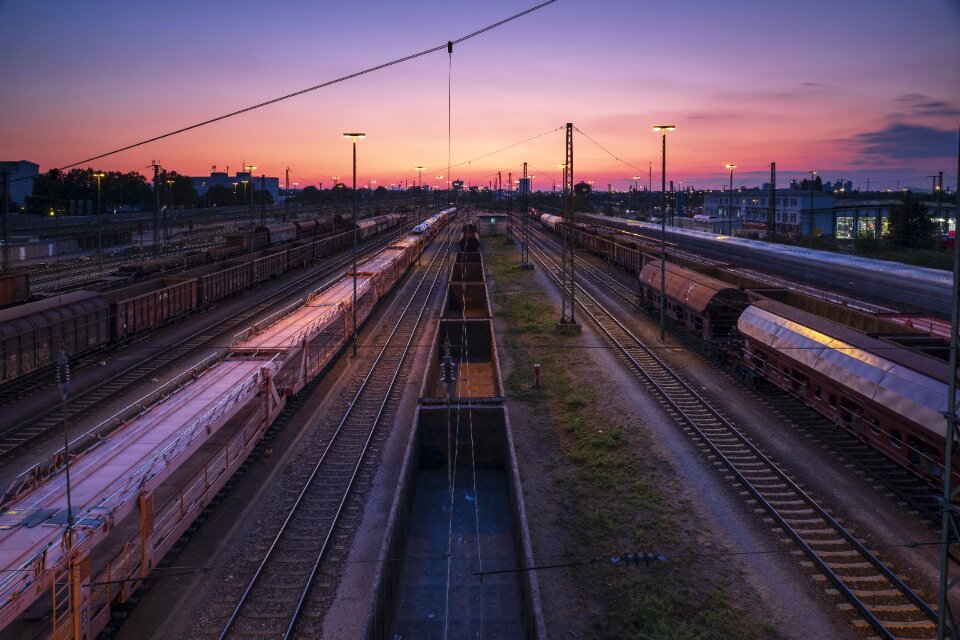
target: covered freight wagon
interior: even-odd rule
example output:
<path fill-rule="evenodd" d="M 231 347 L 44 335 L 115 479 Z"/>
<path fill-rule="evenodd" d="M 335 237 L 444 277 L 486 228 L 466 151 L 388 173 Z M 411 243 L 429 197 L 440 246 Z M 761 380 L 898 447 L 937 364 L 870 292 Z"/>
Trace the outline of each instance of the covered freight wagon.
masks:
<path fill-rule="evenodd" d="M 105 294 L 110 304 L 110 320 L 113 337 L 118 340 L 155 327 L 172 319 L 188 314 L 197 307 L 199 283 L 197 278 L 182 279 L 168 278 L 160 278 Z"/>
<path fill-rule="evenodd" d="M 30 295 L 29 282 L 29 275 L 26 273 L 12 273 L 0 275 L 0 307 L 8 306 L 25 302 L 29 299 Z"/>
<path fill-rule="evenodd" d="M 0 382 L 6 382 L 54 363 L 62 348 L 68 357 L 105 344 L 110 340 L 109 312 L 107 300 L 100 294 L 92 291 L 76 291 L 43 300 L 0 310 Z"/>

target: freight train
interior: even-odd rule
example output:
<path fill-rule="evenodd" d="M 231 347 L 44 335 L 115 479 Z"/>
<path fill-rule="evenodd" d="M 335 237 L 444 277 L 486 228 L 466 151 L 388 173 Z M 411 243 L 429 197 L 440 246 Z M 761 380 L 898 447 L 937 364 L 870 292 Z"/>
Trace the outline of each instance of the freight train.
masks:
<path fill-rule="evenodd" d="M 878 450 L 914 474 L 932 483 L 942 482 L 950 372 L 947 363 L 924 352 L 937 350 L 937 344 L 923 333 L 836 305 L 756 282 L 713 268 L 722 279 L 680 265 L 667 263 L 663 280 L 666 316 L 694 333 L 714 354 L 726 359 L 744 379 L 771 383 Z M 655 313 L 661 306 L 661 268 L 659 259 L 651 259 L 630 245 L 629 237 L 600 238 L 576 228 L 575 241 L 628 270 L 637 272 L 641 305 Z M 542 215 L 543 227 L 556 231 L 563 222 L 558 216 Z M 960 469 L 960 453 L 953 466 Z"/>
<path fill-rule="evenodd" d="M 736 260 L 740 265 L 761 269 L 778 276 L 795 279 L 865 299 L 870 298 L 881 304 L 895 304 L 898 308 L 915 311 L 945 319 L 951 317 L 950 296 L 943 293 L 953 290 L 952 274 L 946 271 L 845 254 L 684 229 L 668 227 L 666 231 L 666 243 L 706 256 L 726 261 Z M 577 213 L 578 221 L 623 231 L 648 242 L 660 240 L 660 225 L 607 216 Z"/>
<path fill-rule="evenodd" d="M 349 246 L 353 235 L 352 230 L 316 239 L 297 240 L 281 248 L 265 249 L 221 263 L 204 265 L 169 276 L 143 280 L 109 292 L 77 291 L 0 310 L 0 383 L 5 383 L 52 364 L 61 349 L 71 356 L 132 336 L 189 313 L 317 259 L 325 258 Z M 389 214 L 365 220 L 358 224 L 358 239 L 363 240 L 400 225 L 400 214 Z"/>
<path fill-rule="evenodd" d="M 111 616 L 132 594 L 241 465 L 283 409 L 288 397 L 294 396 L 329 364 L 350 340 L 354 315 L 358 324 L 366 321 L 378 301 L 387 294 L 456 210 L 450 208 L 433 217 L 422 233 L 404 236 L 361 267 L 368 273 L 357 273 L 357 297 L 349 276 L 311 295 L 298 309 L 250 329 L 230 346 L 228 356 L 198 368 L 170 393 L 127 419 L 122 427 L 102 438 L 92 435 L 70 444 L 74 481 L 89 489 L 73 496 L 76 523 L 70 545 L 63 545 L 64 523 L 56 518 L 64 484 L 63 456 L 55 456 L 50 465 L 39 464 L 22 474 L 3 500 L 3 510 L 18 513 L 16 505 L 45 505 L 44 509 L 26 508 L 40 519 L 6 524 L 1 533 L 7 563 L 0 574 L 0 634 L 18 621 L 29 627 L 31 638 L 53 629 L 49 637 L 73 637 L 71 620 L 86 620 L 82 637 L 95 637 L 109 623 Z M 56 600 L 63 587 L 62 576 L 73 566 L 87 567 L 85 586 L 65 603 Z M 53 622 L 41 613 L 53 603 Z M 27 613 L 32 607 L 41 614 Z"/>

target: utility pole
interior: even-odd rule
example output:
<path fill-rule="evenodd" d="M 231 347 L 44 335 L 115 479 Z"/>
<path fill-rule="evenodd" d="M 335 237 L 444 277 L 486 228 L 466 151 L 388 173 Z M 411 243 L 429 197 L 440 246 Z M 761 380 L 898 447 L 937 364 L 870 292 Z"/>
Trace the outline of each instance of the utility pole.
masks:
<path fill-rule="evenodd" d="M 265 222 L 266 212 L 265 187 L 265 174 L 261 174 L 261 186 L 260 219 L 260 226 L 265 228 L 266 220 Z"/>
<path fill-rule="evenodd" d="M 9 269 L 9 215 L 10 193 L 10 180 L 9 171 L 3 169 L 0 173 L 2 177 L 3 195 L 3 209 L 2 232 L 3 245 L 2 260 L 2 271 L 6 273 Z"/>
<path fill-rule="evenodd" d="M 960 349 L 960 293 L 960 243 L 955 235 L 953 254 L 953 276 L 951 318 L 951 333 L 949 359 L 949 380 L 945 415 L 946 421 L 946 442 L 943 465 L 943 491 L 941 503 L 942 514 L 940 548 L 940 574 L 938 598 L 938 619 L 937 640 L 947 638 L 956 639 L 960 634 L 957 619 L 948 596 L 949 592 L 957 586 L 959 573 L 951 577 L 952 559 L 951 546 L 960 536 L 957 520 L 957 508 L 955 502 L 957 488 L 953 486 L 953 461 L 954 447 L 959 435 L 956 398 L 957 384 L 958 349 Z M 960 229 L 960 171 L 958 171 L 958 187 L 956 191 L 957 209 L 955 215 L 955 229 Z M 960 144 L 958 144 L 957 166 L 960 170 Z"/>
<path fill-rule="evenodd" d="M 936 200 L 937 204 L 937 215 L 938 219 L 942 219 L 941 208 L 943 188 L 943 171 L 938 172 L 937 196 Z M 944 233 L 948 233 L 949 229 L 948 223 L 944 219 Z"/>
<path fill-rule="evenodd" d="M 776 162 L 771 162 L 770 186 L 767 225 L 767 240 L 776 238 Z"/>
<path fill-rule="evenodd" d="M 159 242 L 160 232 L 159 191 L 159 171 L 161 167 L 156 161 L 151 161 L 151 166 L 154 174 L 153 178 L 155 201 L 154 206 L 153 232 L 154 252 L 158 257 L 160 254 L 160 246 Z M 141 233 L 141 248 L 142 246 L 142 231 Z"/>
<path fill-rule="evenodd" d="M 287 167 L 285 171 L 285 187 L 284 210 L 284 221 L 288 221 L 288 210 L 289 188 L 289 167 Z"/>
<path fill-rule="evenodd" d="M 649 201 L 650 197 L 652 197 L 652 161 L 648 163 L 648 183 L 647 200 Z"/>
<path fill-rule="evenodd" d="M 521 226 L 522 232 L 521 255 L 521 268 L 526 270 L 533 269 L 533 265 L 529 260 L 529 223 L 528 196 L 530 188 L 528 173 L 528 162 L 523 162 L 523 190 L 521 196 L 522 200 L 521 213 Z"/>
<path fill-rule="evenodd" d="M 562 311 L 561 318 L 556 327 L 558 332 L 564 334 L 580 334 L 580 326 L 575 319 L 575 278 L 573 232 L 575 220 L 574 205 L 573 156 L 573 123 L 566 123 L 566 161 L 562 167 L 564 174 L 562 201 L 562 207 L 564 222 L 564 246 L 562 250 L 562 275 L 561 279 Z M 569 305 L 569 316 L 566 314 Z"/>

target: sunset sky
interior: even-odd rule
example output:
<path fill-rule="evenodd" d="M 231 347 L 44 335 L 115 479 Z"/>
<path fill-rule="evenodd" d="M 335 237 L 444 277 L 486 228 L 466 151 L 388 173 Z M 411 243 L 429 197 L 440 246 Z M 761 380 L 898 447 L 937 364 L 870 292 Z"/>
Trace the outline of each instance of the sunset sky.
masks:
<path fill-rule="evenodd" d="M 785 2 L 681 0 L 662 4 L 637 0 L 562 0 L 456 46 L 453 54 L 451 163 L 462 163 L 546 132 L 544 136 L 450 170 L 453 177 L 485 186 L 499 171 L 516 179 L 527 160 L 536 189 L 550 189 L 565 155 L 562 125 L 568 121 L 626 163 L 618 161 L 581 134 L 574 135 L 575 178 L 624 189 L 652 163 L 654 188 L 659 189 L 660 139 L 650 126 L 659 122 L 678 125 L 668 138 L 667 178 L 702 188 L 727 184 L 726 162 L 738 164 L 735 184 L 756 185 L 767 179 L 770 161 L 776 161 L 779 182 L 815 169 L 827 180 L 843 178 L 874 188 L 930 187 L 929 175 L 942 170 L 951 189 L 956 184 L 960 89 L 960 0 L 865 0 Z M 45 171 L 445 43 L 538 4 L 536 0 L 386 2 L 371 0 L 344 2 L 162 2 L 0 0 L 0 113 L 0 160 L 33 160 Z M 414 165 L 425 165 L 424 183 L 447 175 L 448 57 L 445 50 L 91 163 L 98 169 L 144 171 L 153 159 L 180 173 L 203 176 L 213 166 L 234 173 L 244 162 L 281 179 L 286 166 L 300 187 L 350 175 L 350 148 L 343 131 L 365 131 L 369 137 L 359 143 L 359 183 L 386 186 L 415 178 Z"/>

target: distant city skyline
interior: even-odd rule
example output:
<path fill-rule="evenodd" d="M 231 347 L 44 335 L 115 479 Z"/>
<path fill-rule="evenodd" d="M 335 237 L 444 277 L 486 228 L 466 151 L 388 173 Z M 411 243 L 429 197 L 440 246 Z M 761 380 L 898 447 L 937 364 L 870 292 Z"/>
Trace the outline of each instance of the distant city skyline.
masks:
<path fill-rule="evenodd" d="M 811 1 L 800 7 L 749 1 L 717 4 L 699 0 L 674 3 L 666 18 L 650 3 L 602 0 L 588 4 L 560 1 L 455 47 L 452 60 L 450 163 L 472 162 L 447 172 L 447 54 L 445 50 L 92 163 L 95 168 L 145 171 L 152 159 L 187 176 L 257 164 L 256 173 L 282 177 L 289 165 L 292 183 L 328 185 L 349 172 L 350 152 L 341 132 L 362 129 L 369 136 L 358 144 L 358 184 L 412 184 L 422 164 L 424 183 L 441 185 L 451 178 L 485 186 L 499 172 L 518 181 L 524 160 L 530 164 L 534 189 L 550 190 L 564 152 L 560 129 L 490 156 L 486 155 L 572 122 L 603 149 L 579 134 L 575 138 L 575 178 L 623 189 L 650 181 L 659 189 L 659 139 L 650 125 L 668 121 L 678 126 L 668 137 L 667 179 L 701 188 L 719 188 L 728 183 L 727 163 L 735 163 L 734 185 L 758 185 L 768 180 L 769 162 L 777 162 L 779 187 L 816 169 L 825 181 L 849 180 L 860 190 L 905 187 L 929 191 L 931 175 L 943 170 L 945 186 L 955 189 L 960 101 L 960 4 L 953 0 L 926 0 L 908 5 L 891 0 Z M 0 1 L 0 35 L 7 53 L 0 62 L 7 89 L 0 96 L 0 159 L 36 161 L 44 171 L 438 45 L 535 5 L 535 1 L 496 0 L 480 5 L 423 2 L 414 7 L 370 0 L 332 7 L 297 1 L 268 9 L 248 1 L 230 3 L 230 10 L 176 0 L 154 7 L 107 1 L 85 6 L 70 2 L 34 3 Z"/>

